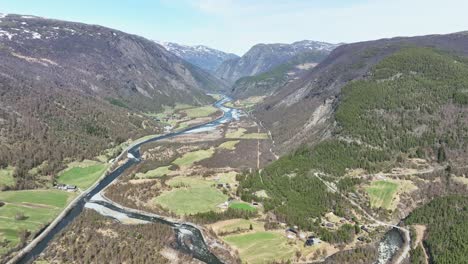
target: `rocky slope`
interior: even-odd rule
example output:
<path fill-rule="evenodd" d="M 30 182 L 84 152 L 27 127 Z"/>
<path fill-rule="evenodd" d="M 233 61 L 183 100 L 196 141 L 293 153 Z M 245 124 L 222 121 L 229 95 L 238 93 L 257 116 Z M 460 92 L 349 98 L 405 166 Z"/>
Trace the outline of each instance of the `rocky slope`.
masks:
<path fill-rule="evenodd" d="M 275 67 L 266 72 L 253 76 L 242 77 L 234 83 L 230 91 L 233 97 L 242 99 L 252 96 L 267 96 L 272 94 L 279 88 L 284 86 L 288 83 L 292 82 L 297 79 L 301 78 L 302 75 L 309 71 L 314 67 L 328 55 L 328 53 L 320 51 L 313 51 L 309 52 L 300 53 L 286 62 Z"/>
<path fill-rule="evenodd" d="M 284 152 L 295 148 L 304 142 L 315 143 L 332 135 L 335 122 L 335 111 L 342 98 L 342 88 L 354 80 L 366 80 L 372 77 L 374 67 L 385 58 L 404 48 L 411 47 L 429 47 L 446 52 L 464 56 L 468 55 L 468 34 L 463 32 L 445 35 L 434 35 L 415 37 L 386 39 L 343 45 L 337 48 L 323 61 L 308 73 L 278 89 L 274 94 L 266 99 L 255 111 L 256 116 L 272 133 L 279 151 Z"/>
<path fill-rule="evenodd" d="M 91 157 L 103 149 L 132 137 L 157 132 L 157 124 L 138 113 L 159 111 L 163 105 L 172 105 L 176 103 L 205 104 L 213 101 L 205 92 L 222 87 L 222 83 L 205 71 L 179 58 L 152 41 L 143 38 L 100 26 L 46 19 L 37 17 L 16 15 L 0 15 L 0 137 L 0 167 L 10 165 L 15 167 L 18 178 L 28 179 L 28 170 L 48 159 L 48 165 L 44 167 L 44 175 L 59 169 L 61 161 L 65 158 Z"/>
<path fill-rule="evenodd" d="M 177 56 L 207 71 L 214 73 L 217 68 L 226 60 L 235 59 L 240 57 L 231 53 L 227 53 L 202 45 L 190 46 L 169 42 L 156 42 L 163 46 L 167 50 L 173 53 Z"/>
<path fill-rule="evenodd" d="M 338 45 L 328 43 L 305 40 L 289 44 L 259 44 L 252 47 L 246 54 L 239 58 L 228 60 L 221 64 L 216 71 L 216 75 L 221 79 L 226 81 L 231 84 L 242 77 L 258 75 L 288 61 L 288 60 L 301 53 L 314 51 L 327 54 Z"/>

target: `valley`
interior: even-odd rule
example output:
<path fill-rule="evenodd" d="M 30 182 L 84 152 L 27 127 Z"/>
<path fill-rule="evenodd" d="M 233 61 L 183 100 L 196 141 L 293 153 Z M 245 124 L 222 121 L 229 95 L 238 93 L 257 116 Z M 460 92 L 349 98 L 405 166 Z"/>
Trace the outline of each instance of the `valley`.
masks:
<path fill-rule="evenodd" d="M 468 153 L 468 37 L 467 32 L 409 37 L 398 37 L 344 44 L 305 40 L 289 43 L 256 43 L 241 56 L 200 45 L 189 46 L 171 42 L 154 41 L 107 27 L 23 15 L 1 14 L 0 19 L 0 191 L 0 263 L 172 263 L 281 264 L 286 263 L 429 264 L 464 263 L 467 257 Z"/>

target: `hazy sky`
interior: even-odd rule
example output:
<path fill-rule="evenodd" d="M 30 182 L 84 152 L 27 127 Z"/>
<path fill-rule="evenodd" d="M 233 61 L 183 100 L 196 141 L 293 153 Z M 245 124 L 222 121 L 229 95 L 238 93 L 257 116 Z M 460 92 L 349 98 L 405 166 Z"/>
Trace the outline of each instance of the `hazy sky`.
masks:
<path fill-rule="evenodd" d="M 241 55 L 256 43 L 273 43 L 277 42 L 288 43 L 305 39 L 325 41 L 334 43 L 343 42 L 352 42 L 397 36 L 407 36 L 437 33 L 447 33 L 468 30 L 468 21 L 466 13 L 468 9 L 468 0 L 447 0 L 443 1 L 427 0 L 335 0 L 318 1 L 314 0 L 183 0 L 28 0 L 0 0 L 0 12 L 26 14 L 101 25 L 140 35 L 151 39 L 176 42 L 184 44 L 202 44 Z"/>

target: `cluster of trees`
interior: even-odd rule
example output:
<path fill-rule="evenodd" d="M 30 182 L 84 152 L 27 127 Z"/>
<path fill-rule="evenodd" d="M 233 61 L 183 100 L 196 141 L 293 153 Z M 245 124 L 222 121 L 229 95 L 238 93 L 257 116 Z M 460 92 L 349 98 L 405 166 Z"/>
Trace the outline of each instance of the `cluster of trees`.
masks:
<path fill-rule="evenodd" d="M 111 105 L 107 102 L 68 91 L 59 92 L 47 89 L 42 90 L 33 97 L 22 92 L 32 93 L 30 91 L 19 89 L 7 90 L 2 93 L 0 99 L 1 103 L 7 105 L 10 110 L 0 109 L 0 169 L 9 166 L 15 167 L 14 175 L 16 182 L 16 189 L 34 188 L 41 184 L 39 175 L 54 175 L 65 167 L 64 160 L 68 159 L 79 160 L 96 156 L 101 154 L 103 150 L 119 144 L 129 138 L 133 138 L 157 132 L 157 123 L 142 127 L 143 117 L 135 115 L 128 115 L 128 111 Z"/>
<path fill-rule="evenodd" d="M 410 250 L 410 263 L 413 264 L 425 264 L 426 262 L 426 257 L 424 251 L 424 250 L 421 245 L 419 245 L 415 248 Z"/>
<path fill-rule="evenodd" d="M 323 263 L 326 264 L 348 264 L 346 263 L 355 264 L 374 264 L 378 256 L 378 251 L 376 247 L 372 246 L 368 247 L 358 248 L 354 249 L 345 251 L 341 251 L 327 258 Z"/>
<path fill-rule="evenodd" d="M 344 224 L 336 231 L 330 231 L 329 229 L 323 228 L 317 228 L 317 234 L 321 239 L 330 243 L 336 244 L 349 243 L 353 241 L 355 234 L 359 233 L 360 231 L 359 226 L 356 230 L 355 226 L 348 224 Z"/>
<path fill-rule="evenodd" d="M 248 219 L 257 216 L 257 212 L 255 211 L 244 210 L 240 209 L 229 208 L 225 211 L 221 212 L 215 212 L 211 211 L 189 215 L 187 218 L 191 221 L 195 222 L 199 224 L 209 224 L 224 220 L 237 218 L 241 218 Z"/>
<path fill-rule="evenodd" d="M 247 201 L 257 201 L 262 203 L 266 211 L 270 211 L 274 213 L 279 221 L 296 225 L 305 230 L 314 230 L 320 224 L 316 221 L 326 213 L 332 211 L 339 215 L 344 216 L 346 213 L 347 201 L 343 199 L 340 195 L 327 191 L 327 187 L 317 178 L 312 175 L 310 171 L 313 167 L 311 161 L 309 150 L 302 149 L 285 156 L 265 167 L 261 172 L 250 173 L 245 173 L 237 175 L 237 179 L 240 183 L 237 191 L 242 200 Z M 258 191 L 266 191 L 268 198 L 257 197 L 254 193 Z"/>
<path fill-rule="evenodd" d="M 175 241 L 175 232 L 168 226 L 160 223 L 156 223 L 133 225 L 126 225 L 118 224 L 106 218 L 91 210 L 86 210 L 75 219 L 71 224 L 58 235 L 47 249 L 41 259 L 51 262 L 68 263 L 168 263 L 169 261 L 160 254 L 161 250 Z"/>
<path fill-rule="evenodd" d="M 467 243 L 468 245 L 468 222 L 465 220 L 468 219 L 468 197 L 461 195 L 453 195 L 449 196 L 436 198 L 427 204 L 413 211 L 405 221 L 406 224 L 422 224 L 427 226 L 427 234 L 425 240 L 423 241 L 429 256 L 433 263 L 441 264 L 456 263 L 465 263 L 468 252 Z M 416 250 L 413 257 L 420 259 L 419 255 L 422 254 L 421 250 Z"/>
<path fill-rule="evenodd" d="M 438 153 L 442 155 L 441 163 L 446 160 L 445 152 L 440 152 L 441 147 L 445 146 L 451 149 L 466 149 L 467 125 L 463 120 L 463 110 L 466 106 L 466 87 L 468 87 L 468 64 L 464 59 L 455 57 L 429 48 L 406 48 L 386 58 L 375 66 L 369 79 L 352 82 L 342 89 L 342 99 L 336 113 L 336 119 L 339 125 L 338 133 L 361 141 L 366 145 L 383 150 L 387 154 L 385 158 L 392 161 L 400 152 L 409 153 L 419 149 L 418 156 L 424 156 L 423 149 L 433 149 L 433 153 Z M 447 110 L 448 105 L 459 111 Z"/>

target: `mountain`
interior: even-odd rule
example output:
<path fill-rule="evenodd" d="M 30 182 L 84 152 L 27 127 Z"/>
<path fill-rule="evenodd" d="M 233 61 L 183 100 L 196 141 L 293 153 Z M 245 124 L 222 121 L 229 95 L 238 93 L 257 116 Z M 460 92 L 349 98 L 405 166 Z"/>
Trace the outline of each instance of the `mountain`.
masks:
<path fill-rule="evenodd" d="M 314 67 L 328 55 L 327 53 L 320 51 L 309 51 L 307 52 L 300 53 L 284 63 L 274 67 L 268 71 L 257 75 L 244 77 L 241 78 L 234 83 L 231 89 L 231 93 L 233 97 L 242 99 L 252 96 L 258 96 L 271 95 L 279 88 L 284 86 L 288 83 L 300 78 L 304 74 Z"/>
<path fill-rule="evenodd" d="M 214 72 L 224 61 L 232 59 L 236 59 L 240 56 L 230 53 L 227 53 L 201 45 L 191 46 L 183 45 L 175 43 L 169 42 L 156 42 L 163 46 L 167 50 L 173 53 L 177 56 L 205 70 L 210 72 Z"/>
<path fill-rule="evenodd" d="M 305 40 L 289 44 L 258 44 L 254 46 L 245 54 L 241 57 L 225 61 L 216 69 L 216 76 L 232 84 L 239 79 L 246 76 L 253 76 L 268 71 L 274 67 L 287 62 L 288 60 L 301 53 L 308 52 L 320 52 L 326 55 L 338 45 L 328 43 Z"/>
<path fill-rule="evenodd" d="M 468 54 L 468 34 L 463 32 L 445 35 L 434 35 L 415 37 L 386 39 L 343 45 L 335 49 L 324 61 L 300 78 L 280 88 L 257 108 L 254 114 L 271 132 L 280 152 L 285 152 L 306 143 L 314 145 L 326 139 L 339 139 L 378 149 L 385 149 L 393 160 L 401 152 L 412 153 L 419 148 L 418 154 L 424 153 L 435 159 L 434 155 L 442 146 L 454 160 L 466 158 L 466 142 L 467 116 L 467 106 L 466 79 L 463 75 L 468 73 L 468 66 L 466 58 Z M 361 163 L 373 163 L 362 158 Z"/>
<path fill-rule="evenodd" d="M 343 218 L 353 214 L 356 203 L 379 219 L 391 219 L 395 222 L 405 218 L 412 210 L 436 197 L 459 193 L 464 195 L 431 202 L 408 218 L 407 222 L 428 225 L 424 246 L 431 257 L 443 263 L 459 263 L 466 254 L 464 236 L 448 236 L 447 222 L 460 233 L 466 232 L 466 227 L 462 225 L 465 215 L 461 209 L 466 203 L 466 185 L 456 183 L 455 178 L 466 179 L 468 150 L 468 33 L 463 33 L 377 40 L 340 46 L 318 65 L 298 79 L 282 87 L 256 107 L 252 114 L 271 134 L 281 157 L 260 170 L 240 177 L 238 193 L 243 200 L 262 202 L 267 213 L 271 213 L 280 221 L 312 232 L 325 241 L 332 243 L 348 243 L 352 241 L 353 227 L 342 227 L 334 234 L 319 225 L 316 221 L 331 211 Z M 397 188 L 403 182 L 412 184 L 415 188 L 405 194 L 388 199 L 397 202 L 394 208 L 373 204 L 372 197 L 374 191 L 379 196 L 388 190 L 367 187 L 391 183 Z M 255 195 L 260 191 L 267 193 L 269 197 Z M 362 259 L 373 255 L 364 256 L 361 252 L 357 258 Z M 435 212 L 441 212 L 438 218 L 434 219 Z M 345 263 L 342 261 L 330 261 L 334 263 Z"/>
<path fill-rule="evenodd" d="M 140 112 L 155 112 L 161 110 L 163 105 L 172 105 L 179 103 L 198 105 L 209 103 L 214 100 L 205 93 L 217 89 L 223 89 L 223 84 L 210 74 L 172 54 L 156 43 L 138 36 L 99 26 L 11 14 L 0 16 L 0 112 L 0 167 L 11 165 L 16 167 L 17 179 L 29 179 L 28 170 L 48 161 L 43 170 L 44 175 L 60 170 L 62 159 L 90 157 L 97 155 L 103 150 L 130 138 L 158 132 L 158 124 L 144 116 Z M 27 180 L 21 187 L 35 182 Z"/>

